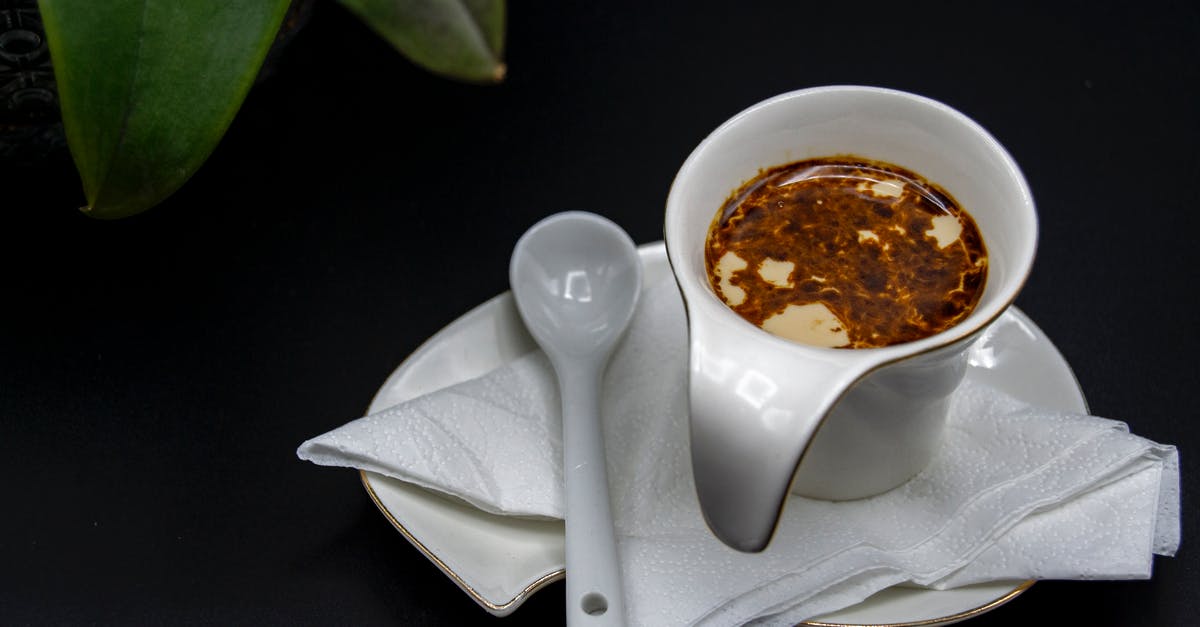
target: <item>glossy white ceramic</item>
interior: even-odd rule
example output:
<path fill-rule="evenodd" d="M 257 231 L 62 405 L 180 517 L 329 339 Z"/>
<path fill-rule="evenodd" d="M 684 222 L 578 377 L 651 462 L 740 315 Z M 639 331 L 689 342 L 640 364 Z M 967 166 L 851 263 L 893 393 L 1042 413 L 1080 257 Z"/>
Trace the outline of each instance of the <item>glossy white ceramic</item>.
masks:
<path fill-rule="evenodd" d="M 797 492 L 823 499 L 854 499 L 881 493 L 902 483 L 927 465 L 940 440 L 949 394 L 962 381 L 968 344 L 1013 302 L 1031 267 L 1037 238 L 1037 218 L 1027 186 L 1014 161 L 984 129 L 960 113 L 940 103 L 904 92 L 866 87 L 842 86 L 800 90 L 769 99 L 736 115 L 708 136 L 684 162 L 671 188 L 666 209 L 665 236 L 669 259 L 685 300 L 689 318 L 691 447 L 696 487 L 706 521 L 717 537 L 740 551 L 761 551 L 772 537 L 794 477 Z M 711 289 L 704 263 L 704 244 L 715 215 L 730 194 L 763 169 L 805 158 L 853 155 L 903 166 L 946 188 L 976 220 L 988 249 L 989 267 L 984 293 L 974 311 L 960 324 L 931 337 L 882 348 L 848 350 L 808 346 L 770 335 L 730 310 Z"/>
<path fill-rule="evenodd" d="M 514 299 L 526 327 L 553 365 L 561 398 L 565 508 L 566 564 L 573 576 L 567 579 L 566 604 L 567 626 L 617 626 L 625 624 L 625 609 L 607 479 L 605 450 L 600 411 L 601 378 L 614 349 L 633 316 L 642 287 L 642 265 L 634 243 L 621 228 L 604 217 L 591 213 L 574 211 L 552 215 L 534 225 L 518 240 L 510 260 L 510 282 Z"/>
<path fill-rule="evenodd" d="M 474 601 L 497 617 L 511 614 L 534 592 L 564 576 L 563 521 L 497 516 L 398 480 L 367 472 L 361 473 L 364 487 L 381 512 L 401 534 Z M 442 329 L 399 365 L 378 390 L 367 411 L 376 412 L 409 399 L 484 374 L 537 347 L 520 320 L 510 293 L 488 300 Z M 965 378 L 988 384 L 1032 404 L 1065 411 L 1086 412 L 1085 401 L 1067 363 L 1037 326 L 1015 307 L 1001 316 L 969 350 Z M 885 590 L 857 605 L 814 620 L 813 624 L 858 625 L 944 625 L 987 612 L 1016 596 L 1028 586 L 1028 582 L 996 582 L 943 591 L 898 587 Z M 646 283 L 654 284 L 670 275 L 662 243 L 640 247 Z"/>

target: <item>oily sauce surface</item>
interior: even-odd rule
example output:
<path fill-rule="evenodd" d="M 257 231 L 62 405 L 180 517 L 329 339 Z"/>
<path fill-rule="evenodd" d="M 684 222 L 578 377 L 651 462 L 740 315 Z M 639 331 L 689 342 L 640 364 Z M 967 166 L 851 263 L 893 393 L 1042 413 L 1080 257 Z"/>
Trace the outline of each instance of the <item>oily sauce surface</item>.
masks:
<path fill-rule="evenodd" d="M 731 195 L 710 227 L 705 253 L 709 279 L 716 293 L 743 318 L 778 335 L 817 345 L 857 348 L 878 347 L 919 339 L 949 328 L 967 316 L 979 300 L 987 275 L 986 249 L 974 220 L 943 190 L 914 173 L 894 165 L 854 157 L 841 156 L 800 161 L 765 170 Z"/>

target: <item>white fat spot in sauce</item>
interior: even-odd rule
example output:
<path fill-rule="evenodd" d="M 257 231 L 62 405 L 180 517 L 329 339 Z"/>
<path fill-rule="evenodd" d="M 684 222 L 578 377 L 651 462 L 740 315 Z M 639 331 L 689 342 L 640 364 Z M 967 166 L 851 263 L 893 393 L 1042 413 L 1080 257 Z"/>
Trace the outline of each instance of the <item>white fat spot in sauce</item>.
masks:
<path fill-rule="evenodd" d="M 845 327 L 833 312 L 823 303 L 811 303 L 804 305 L 789 304 L 783 311 L 764 320 L 762 328 L 768 332 L 787 339 L 807 344 L 825 347 L 840 347 L 849 345 L 850 341 Z"/>
<path fill-rule="evenodd" d="M 874 183 L 871 187 L 872 192 L 878 196 L 885 197 L 900 197 L 904 188 L 904 183 L 897 181 L 885 180 Z"/>
<path fill-rule="evenodd" d="M 963 228 L 957 216 L 950 215 L 936 216 L 932 220 L 932 228 L 924 233 L 925 235 L 933 237 L 937 240 L 937 245 L 939 249 L 944 248 L 958 240 Z"/>
<path fill-rule="evenodd" d="M 718 283 L 722 298 L 731 306 L 736 306 L 742 304 L 748 295 L 745 290 L 731 283 L 733 274 L 748 267 L 748 263 L 733 252 L 726 252 L 719 260 L 715 269 L 718 279 Z"/>
<path fill-rule="evenodd" d="M 788 279 L 795 268 L 795 263 L 787 261 L 778 261 L 767 257 L 759 266 L 758 273 L 761 278 L 768 283 L 776 287 L 783 288 L 791 288 L 795 285 Z"/>

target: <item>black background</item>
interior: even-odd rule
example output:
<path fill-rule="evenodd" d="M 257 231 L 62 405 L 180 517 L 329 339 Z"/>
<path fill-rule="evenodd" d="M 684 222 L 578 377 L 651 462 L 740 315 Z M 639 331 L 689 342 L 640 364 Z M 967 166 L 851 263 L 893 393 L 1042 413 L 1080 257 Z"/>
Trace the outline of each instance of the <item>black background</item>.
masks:
<path fill-rule="evenodd" d="M 147 214 L 116 222 L 93 221 L 75 210 L 84 200 L 69 161 L 34 167 L 4 166 L 0 192 L 0 624 L 520 624 L 561 621 L 562 583 L 544 589 L 507 619 L 493 619 L 468 599 L 379 515 L 351 471 L 315 467 L 293 456 L 299 442 L 359 416 L 382 381 L 421 341 L 478 303 L 507 289 L 507 258 L 517 237 L 538 218 L 563 209 L 589 209 L 615 219 L 640 243 L 661 239 L 663 204 L 675 170 L 704 135 L 737 111 L 777 93 L 820 84 L 869 84 L 903 89 L 939 99 L 979 121 L 1010 150 L 1031 183 L 1042 224 L 1038 261 L 1018 305 L 1040 325 L 1072 364 L 1094 414 L 1128 421 L 1135 433 L 1182 449 L 1185 544 L 1176 558 L 1157 558 L 1153 580 L 1134 582 L 1045 582 L 972 624 L 1002 626 L 1065 614 L 1074 625 L 1185 625 L 1199 616 L 1200 563 L 1194 558 L 1197 427 L 1196 251 L 1200 188 L 1200 11 L 1192 2 L 911 4 L 803 2 L 767 3 L 514 2 L 509 12 L 508 79 L 499 86 L 461 85 L 417 70 L 335 3 L 321 3 L 270 79 L 255 87 L 216 153 L 184 188 Z"/>

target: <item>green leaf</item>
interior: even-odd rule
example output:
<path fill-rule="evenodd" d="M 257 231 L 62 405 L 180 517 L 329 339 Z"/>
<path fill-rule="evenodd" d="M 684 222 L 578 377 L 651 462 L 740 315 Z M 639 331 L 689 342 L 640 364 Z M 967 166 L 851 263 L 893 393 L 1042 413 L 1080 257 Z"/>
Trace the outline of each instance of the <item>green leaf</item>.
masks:
<path fill-rule="evenodd" d="M 505 0 L 339 0 L 343 4 L 412 61 L 433 72 L 461 80 L 484 82 L 496 82 L 503 79 L 506 70 L 502 59 L 505 31 Z"/>
<path fill-rule="evenodd" d="M 82 210 L 96 218 L 120 218 L 146 210 L 173 193 L 196 171 L 218 143 L 241 104 L 280 25 L 290 0 L 40 0 L 39 6 L 47 33 L 68 143 L 81 176 L 89 205 Z"/>

